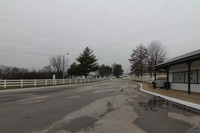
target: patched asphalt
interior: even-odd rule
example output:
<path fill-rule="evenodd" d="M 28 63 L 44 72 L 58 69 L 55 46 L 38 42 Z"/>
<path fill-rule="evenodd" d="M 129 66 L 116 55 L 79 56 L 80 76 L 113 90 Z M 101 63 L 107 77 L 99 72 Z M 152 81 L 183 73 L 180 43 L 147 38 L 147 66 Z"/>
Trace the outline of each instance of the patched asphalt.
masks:
<path fill-rule="evenodd" d="M 72 133 L 76 132 L 85 133 L 91 132 L 92 133 L 112 132 L 127 133 L 170 133 L 187 133 L 190 129 L 198 124 L 199 114 L 189 112 L 171 104 L 167 105 L 161 100 L 161 103 L 155 100 L 154 96 L 140 92 L 136 84 L 132 82 L 117 79 L 112 82 L 108 81 L 96 83 L 73 85 L 35 89 L 35 88 L 0 92 L 0 132 L 5 133 L 58 133 Z"/>

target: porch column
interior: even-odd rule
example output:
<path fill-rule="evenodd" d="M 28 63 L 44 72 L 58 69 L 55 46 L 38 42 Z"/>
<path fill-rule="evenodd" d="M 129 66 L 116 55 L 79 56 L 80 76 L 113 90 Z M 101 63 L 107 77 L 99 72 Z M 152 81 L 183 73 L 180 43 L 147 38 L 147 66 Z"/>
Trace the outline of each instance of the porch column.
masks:
<path fill-rule="evenodd" d="M 188 70 L 188 94 L 191 94 L 191 76 L 190 71 L 192 62 L 187 62 Z"/>
<path fill-rule="evenodd" d="M 166 88 L 168 91 L 169 87 L 169 67 L 169 66 L 165 68 L 167 69 L 165 69 L 167 73 L 167 83 Z"/>
<path fill-rule="evenodd" d="M 156 73 L 157 69 L 155 67 L 154 78 L 156 82 Z"/>

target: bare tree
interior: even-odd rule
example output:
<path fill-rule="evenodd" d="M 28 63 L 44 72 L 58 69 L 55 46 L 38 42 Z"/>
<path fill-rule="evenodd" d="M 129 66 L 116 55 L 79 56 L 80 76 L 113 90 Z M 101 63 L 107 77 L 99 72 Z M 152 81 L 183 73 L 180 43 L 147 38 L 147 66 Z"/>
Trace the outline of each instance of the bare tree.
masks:
<path fill-rule="evenodd" d="M 47 72 L 52 72 L 52 67 L 49 65 L 45 66 L 44 66 L 42 70 L 42 71 Z"/>
<path fill-rule="evenodd" d="M 146 62 L 147 54 L 147 50 L 141 43 L 138 47 L 137 46 L 135 50 L 134 48 L 132 55 L 131 53 L 131 58 L 129 60 L 131 64 L 131 72 L 133 75 L 133 73 L 137 75 L 138 76 L 140 75 L 142 78 L 143 73 L 146 69 Z"/>
<path fill-rule="evenodd" d="M 64 73 L 66 72 L 66 68 L 68 65 L 69 59 L 65 59 L 64 56 L 66 55 L 58 55 L 54 56 L 51 56 L 49 62 L 50 65 L 48 67 L 48 69 L 52 69 L 51 68 L 51 66 L 53 70 L 60 79 L 62 76 L 63 74 L 63 76 L 67 74 Z M 50 66 L 50 68 L 49 67 Z"/>
<path fill-rule="evenodd" d="M 63 68 L 63 66 L 62 55 L 57 55 L 55 56 L 51 56 L 49 61 L 50 65 L 51 66 L 52 66 L 54 73 L 55 71 L 57 75 L 60 79 L 62 74 Z"/>
<path fill-rule="evenodd" d="M 166 59 L 167 54 L 167 50 L 166 50 L 165 46 L 163 46 L 161 42 L 156 40 L 157 41 L 154 41 L 150 42 L 150 43 L 147 48 L 148 52 L 147 64 L 148 66 L 148 71 L 151 77 L 152 77 L 153 69 L 152 67 L 156 65 L 165 61 Z"/>
<path fill-rule="evenodd" d="M 34 70 L 30 71 L 28 69 L 15 67 L 6 66 L 0 65 L 0 79 L 43 79 L 52 78 L 52 75 L 56 73 L 54 71 L 53 73 L 50 66 L 46 66 L 42 69 L 41 69 L 38 71 Z"/>
<path fill-rule="evenodd" d="M 0 66 L 0 78 L 2 78 L 3 73 L 5 69 L 5 66 L 1 65 Z"/>

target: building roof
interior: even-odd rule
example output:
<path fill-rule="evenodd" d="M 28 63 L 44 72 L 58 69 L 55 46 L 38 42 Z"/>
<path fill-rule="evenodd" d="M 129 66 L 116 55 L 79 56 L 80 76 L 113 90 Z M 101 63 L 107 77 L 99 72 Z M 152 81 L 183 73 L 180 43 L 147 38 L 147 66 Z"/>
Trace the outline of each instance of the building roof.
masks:
<path fill-rule="evenodd" d="M 153 67 L 158 68 L 160 68 L 172 65 L 180 64 L 186 62 L 195 60 L 200 59 L 200 49 L 193 51 L 189 53 L 183 54 L 185 55 L 178 56 L 174 58 L 168 60 Z"/>

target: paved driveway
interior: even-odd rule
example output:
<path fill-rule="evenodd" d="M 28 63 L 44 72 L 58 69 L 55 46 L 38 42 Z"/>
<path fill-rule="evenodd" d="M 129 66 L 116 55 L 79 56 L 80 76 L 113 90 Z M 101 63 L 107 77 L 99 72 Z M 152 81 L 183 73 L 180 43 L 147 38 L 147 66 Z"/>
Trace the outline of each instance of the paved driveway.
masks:
<path fill-rule="evenodd" d="M 196 114 L 182 110 L 181 108 L 170 105 L 165 105 L 165 101 L 143 93 L 138 90 L 137 85 L 131 82 L 116 79 L 112 82 L 108 81 L 84 84 L 42 88 L 5 91 L 0 91 L 0 132 L 5 133 L 84 133 L 157 133 L 185 133 L 200 122 L 199 114 Z"/>

